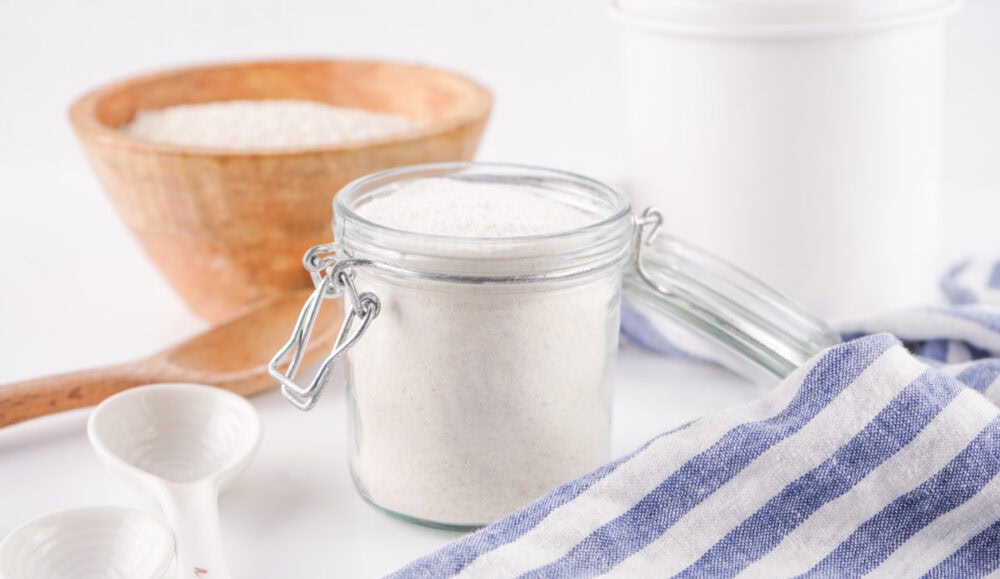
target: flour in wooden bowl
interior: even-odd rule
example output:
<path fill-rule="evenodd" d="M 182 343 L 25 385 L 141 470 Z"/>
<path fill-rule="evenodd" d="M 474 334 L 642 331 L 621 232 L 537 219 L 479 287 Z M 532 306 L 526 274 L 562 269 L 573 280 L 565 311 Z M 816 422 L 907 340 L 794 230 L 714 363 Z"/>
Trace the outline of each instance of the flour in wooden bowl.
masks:
<path fill-rule="evenodd" d="M 162 109 L 139 111 L 133 120 L 121 129 L 125 134 L 155 143 L 236 150 L 283 150 L 317 148 L 396 136 L 419 129 L 423 123 L 402 116 L 334 106 L 318 102 L 298 100 L 235 100 L 173 106 Z"/>

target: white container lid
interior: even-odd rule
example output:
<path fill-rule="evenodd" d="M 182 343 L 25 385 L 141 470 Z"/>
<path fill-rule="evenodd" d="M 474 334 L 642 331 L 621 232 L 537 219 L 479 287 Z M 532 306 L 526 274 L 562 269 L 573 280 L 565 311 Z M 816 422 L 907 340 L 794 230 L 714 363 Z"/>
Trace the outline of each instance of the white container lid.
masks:
<path fill-rule="evenodd" d="M 721 36 L 807 36 L 848 33 L 907 25 L 930 19 L 941 18 L 956 11 L 962 5 L 962 0 L 610 0 L 619 17 L 636 26 L 676 33 Z"/>

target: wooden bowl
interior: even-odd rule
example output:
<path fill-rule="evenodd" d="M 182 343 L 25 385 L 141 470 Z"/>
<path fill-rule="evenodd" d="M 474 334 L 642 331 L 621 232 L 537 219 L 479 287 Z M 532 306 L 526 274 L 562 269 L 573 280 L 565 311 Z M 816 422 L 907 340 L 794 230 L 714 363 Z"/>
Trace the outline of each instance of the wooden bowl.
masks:
<path fill-rule="evenodd" d="M 418 66 L 379 62 L 335 60 L 298 60 L 230 64 L 182 69 L 134 78 L 96 89 L 72 104 L 68 116 L 95 172 L 117 210 L 150 258 L 194 313 L 210 321 L 219 321 L 252 303 L 311 283 L 302 266 L 302 254 L 310 247 L 331 240 L 332 196 L 350 181 L 373 172 L 402 165 L 473 159 L 493 102 L 489 90 L 459 75 Z M 151 143 L 116 130 L 133 119 L 137 111 L 185 104 L 236 99 L 301 99 L 401 115 L 426 123 L 418 129 L 401 135 L 334 146 L 284 151 L 242 151 Z"/>

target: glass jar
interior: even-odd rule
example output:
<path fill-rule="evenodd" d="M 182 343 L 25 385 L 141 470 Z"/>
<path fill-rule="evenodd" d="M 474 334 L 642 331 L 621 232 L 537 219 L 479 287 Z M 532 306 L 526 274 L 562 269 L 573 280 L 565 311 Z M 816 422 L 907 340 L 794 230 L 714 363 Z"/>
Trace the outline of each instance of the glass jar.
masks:
<path fill-rule="evenodd" d="M 317 284 L 290 342 L 273 360 L 270 368 L 288 398 L 301 409 L 311 408 L 341 354 L 346 362 L 351 473 L 361 496 L 382 510 L 411 521 L 447 528 L 474 528 L 489 523 L 563 483 L 603 465 L 610 457 L 611 382 L 619 334 L 623 281 L 630 298 L 629 312 L 646 338 L 676 339 L 676 322 L 714 346 L 717 358 L 764 379 L 781 377 L 823 347 L 836 342 L 835 336 L 822 324 L 744 274 L 665 235 L 654 241 L 661 218 L 654 210 L 635 218 L 626 197 L 612 188 L 582 176 L 532 167 L 462 163 L 405 167 L 371 175 L 349 184 L 335 198 L 335 243 L 311 249 L 304 259 Z M 403 186 L 427 179 L 498 186 L 540 197 L 586 216 L 586 224 L 556 233 L 502 237 L 444 236 L 397 229 L 365 219 L 362 209 L 370 202 L 391 203 Z M 345 323 L 337 344 L 308 387 L 300 387 L 292 380 L 318 308 L 324 299 L 344 294 Z M 289 354 L 293 359 L 285 374 L 278 367 Z"/>

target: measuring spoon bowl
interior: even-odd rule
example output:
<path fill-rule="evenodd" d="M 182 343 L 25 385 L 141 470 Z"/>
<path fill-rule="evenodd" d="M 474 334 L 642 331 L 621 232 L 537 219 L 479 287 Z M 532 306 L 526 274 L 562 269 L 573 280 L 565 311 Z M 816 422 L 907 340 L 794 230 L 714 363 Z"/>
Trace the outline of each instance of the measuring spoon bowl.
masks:
<path fill-rule="evenodd" d="M 154 517 L 133 509 L 118 507 L 102 506 L 69 509 L 48 514 L 30 521 L 12 531 L 0 545 L 0 577 L 7 579 L 159 579 L 166 575 L 174 558 L 174 538 L 169 528 Z"/>

